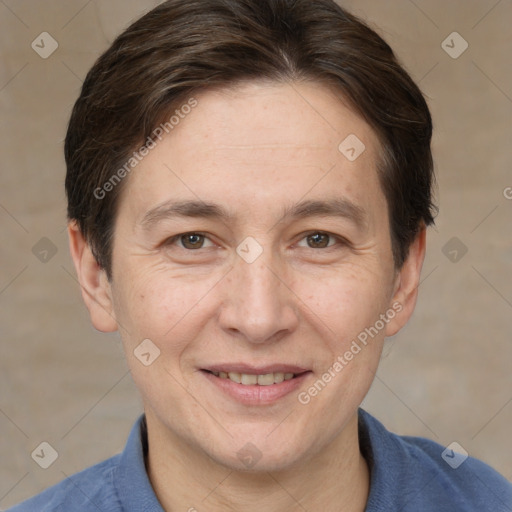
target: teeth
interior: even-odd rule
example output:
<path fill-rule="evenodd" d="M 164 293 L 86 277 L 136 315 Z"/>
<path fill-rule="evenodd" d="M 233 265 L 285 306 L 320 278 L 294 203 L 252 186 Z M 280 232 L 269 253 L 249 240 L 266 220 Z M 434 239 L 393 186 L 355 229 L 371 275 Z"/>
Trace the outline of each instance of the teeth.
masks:
<path fill-rule="evenodd" d="M 269 374 L 259 375 L 257 377 L 257 383 L 260 385 L 265 386 L 274 384 L 275 381 L 273 372 Z"/>
<path fill-rule="evenodd" d="M 241 374 L 241 384 L 248 385 L 256 385 L 258 382 L 258 376 L 256 375 L 245 374 Z"/>
<path fill-rule="evenodd" d="M 244 374 L 233 372 L 225 373 L 227 372 L 212 372 L 215 376 L 222 378 L 228 378 L 237 383 L 244 385 L 257 385 L 265 386 L 280 383 L 285 380 L 289 380 L 294 377 L 294 373 L 281 373 L 279 372 L 259 375 L 249 374 Z"/>
<path fill-rule="evenodd" d="M 233 381 L 237 383 L 241 383 L 241 374 L 233 372 L 229 372 L 228 374 L 228 378 Z"/>
<path fill-rule="evenodd" d="M 274 376 L 274 383 L 279 383 L 284 381 L 284 373 L 275 373 Z M 293 377 L 293 374 L 292 375 Z"/>

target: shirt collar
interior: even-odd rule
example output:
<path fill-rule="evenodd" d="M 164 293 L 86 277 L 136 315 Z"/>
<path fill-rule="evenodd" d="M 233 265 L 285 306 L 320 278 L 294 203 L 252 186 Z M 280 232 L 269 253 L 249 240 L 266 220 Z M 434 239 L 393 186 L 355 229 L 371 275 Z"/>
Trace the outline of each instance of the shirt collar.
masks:
<path fill-rule="evenodd" d="M 153 489 L 146 470 L 145 463 L 145 456 L 147 453 L 147 430 L 145 416 L 141 415 L 134 425 L 131 431 L 116 472 L 114 476 L 114 482 L 123 511 L 128 512 L 165 512 L 158 500 Z"/>
<path fill-rule="evenodd" d="M 165 512 L 158 500 L 150 482 L 145 465 L 145 460 L 148 450 L 146 416 L 141 415 L 132 428 L 114 477 L 114 483 L 124 512 Z M 370 495 L 368 501 L 369 508 L 372 503 L 378 503 L 389 499 L 389 493 L 393 494 L 393 489 L 386 489 L 385 493 L 381 492 L 383 478 L 382 471 L 383 466 L 380 453 L 374 450 L 375 438 L 379 438 L 380 443 L 388 444 L 389 440 L 385 429 L 381 424 L 362 409 L 358 410 L 359 427 L 359 439 L 361 451 L 369 466 L 371 476 Z"/>
<path fill-rule="evenodd" d="M 375 418 L 361 408 L 358 411 L 359 442 L 360 450 L 368 465 L 370 473 L 370 490 L 365 511 L 390 510 L 396 509 L 396 504 L 400 502 L 403 494 L 403 487 L 396 483 L 402 481 L 404 476 L 408 477 L 411 475 L 404 471 L 408 456 L 399 438 L 391 433 Z"/>

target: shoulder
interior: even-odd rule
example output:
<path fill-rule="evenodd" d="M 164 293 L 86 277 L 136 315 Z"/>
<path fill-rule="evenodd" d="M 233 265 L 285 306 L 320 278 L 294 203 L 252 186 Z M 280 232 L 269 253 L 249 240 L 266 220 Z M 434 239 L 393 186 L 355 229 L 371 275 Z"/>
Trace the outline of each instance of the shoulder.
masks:
<path fill-rule="evenodd" d="M 386 430 L 383 425 L 367 413 L 360 410 L 360 431 L 362 446 L 366 444 L 366 455 L 369 460 L 372 472 L 368 512 L 381 509 L 379 503 L 389 503 L 401 510 L 419 512 L 435 510 L 439 512 L 449 511 L 478 512 L 482 510 L 493 510 L 493 512 L 512 512 L 512 484 L 485 463 L 451 447 L 447 448 L 426 438 L 397 435 Z"/>
<path fill-rule="evenodd" d="M 8 511 L 13 512 L 120 512 L 125 510 L 136 511 L 146 510 L 163 511 L 154 492 L 145 469 L 145 455 L 147 451 L 147 435 L 145 417 L 141 415 L 132 428 L 123 452 L 115 456 L 70 477 Z"/>
<path fill-rule="evenodd" d="M 75 511 L 86 512 L 96 512 L 100 510 L 107 512 L 122 511 L 114 484 L 114 474 L 119 463 L 120 454 L 113 457 L 80 472 L 47 489 L 41 493 L 11 508 L 6 512 L 71 512 Z"/>
<path fill-rule="evenodd" d="M 416 479 L 416 490 L 423 483 L 426 494 L 447 508 L 447 502 L 458 510 L 478 511 L 485 510 L 492 510 L 496 512 L 512 512 L 512 484 L 488 465 L 481 461 L 470 456 L 464 451 L 452 446 L 446 447 L 427 439 L 416 437 L 398 437 L 404 445 L 410 456 L 409 470 L 412 471 L 414 467 L 421 466 L 421 471 L 416 470 L 420 478 Z M 419 496 L 415 500 L 422 500 Z"/>

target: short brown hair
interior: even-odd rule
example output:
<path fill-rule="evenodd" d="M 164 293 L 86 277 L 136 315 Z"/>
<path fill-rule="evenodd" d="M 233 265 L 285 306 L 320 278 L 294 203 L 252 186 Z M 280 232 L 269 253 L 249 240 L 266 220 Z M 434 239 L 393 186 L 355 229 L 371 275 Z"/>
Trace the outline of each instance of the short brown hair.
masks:
<path fill-rule="evenodd" d="M 388 204 L 394 261 L 398 269 L 405 261 L 410 245 L 422 226 L 434 223 L 435 207 L 432 202 L 433 164 L 430 146 L 433 122 L 421 91 L 398 62 L 388 44 L 365 24 L 331 0 L 168 0 L 139 19 L 120 35 L 89 71 L 71 116 L 65 142 L 66 186 L 69 220 L 76 220 L 98 262 L 110 278 L 112 241 L 117 207 L 125 179 L 108 187 L 108 195 L 98 198 L 98 190 L 113 179 L 115 171 L 126 167 L 126 163 L 171 111 L 189 100 L 193 94 L 206 89 L 231 86 L 243 81 L 269 80 L 279 82 L 307 80 L 332 84 L 350 105 L 375 131 L 381 142 L 381 160 L 378 164 L 379 179 Z"/>

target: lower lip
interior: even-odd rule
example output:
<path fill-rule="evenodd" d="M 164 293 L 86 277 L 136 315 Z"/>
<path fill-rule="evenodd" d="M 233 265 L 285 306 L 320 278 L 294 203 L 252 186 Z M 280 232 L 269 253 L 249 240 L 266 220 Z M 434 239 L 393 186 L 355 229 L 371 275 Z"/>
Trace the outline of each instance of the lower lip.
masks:
<path fill-rule="evenodd" d="M 225 393 L 236 400 L 244 404 L 251 405 L 263 405 L 270 404 L 287 395 L 297 390 L 309 376 L 311 372 L 305 372 L 291 379 L 279 383 L 266 386 L 258 385 L 246 385 L 237 383 L 228 378 L 221 378 L 216 376 L 208 371 L 202 370 L 202 374 L 213 384 Z"/>

